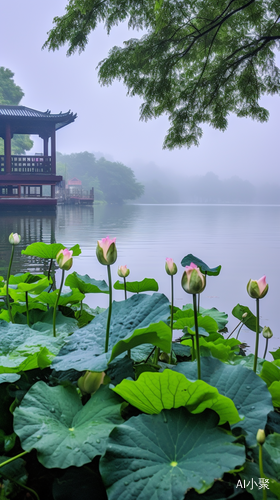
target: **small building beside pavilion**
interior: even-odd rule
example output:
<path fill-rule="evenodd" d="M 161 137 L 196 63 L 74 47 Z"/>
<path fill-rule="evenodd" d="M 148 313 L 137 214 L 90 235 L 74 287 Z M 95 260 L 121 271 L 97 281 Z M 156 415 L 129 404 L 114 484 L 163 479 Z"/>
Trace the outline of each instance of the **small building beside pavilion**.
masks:
<path fill-rule="evenodd" d="M 55 207 L 57 202 L 55 195 L 55 185 L 62 181 L 62 176 L 56 175 L 56 131 L 75 121 L 77 115 L 69 111 L 65 113 L 53 114 L 48 110 L 44 112 L 39 111 L 23 106 L 0 105 L 0 135 L 4 140 L 4 155 L 0 155 L 0 206 L 24 206 L 29 205 Z M 12 155 L 11 150 L 11 141 L 14 134 L 19 134 L 38 135 L 42 140 L 42 153 L 33 155 Z"/>

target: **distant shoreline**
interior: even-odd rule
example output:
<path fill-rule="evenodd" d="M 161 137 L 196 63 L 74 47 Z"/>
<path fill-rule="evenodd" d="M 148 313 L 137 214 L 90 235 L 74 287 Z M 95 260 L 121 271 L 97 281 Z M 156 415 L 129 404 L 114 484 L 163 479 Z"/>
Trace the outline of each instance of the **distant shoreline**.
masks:
<path fill-rule="evenodd" d="M 146 206 L 224 206 L 257 207 L 280 207 L 280 204 L 255 204 L 233 203 L 201 203 L 203 202 L 197 203 L 140 203 L 128 202 L 125 204 L 129 205 Z"/>

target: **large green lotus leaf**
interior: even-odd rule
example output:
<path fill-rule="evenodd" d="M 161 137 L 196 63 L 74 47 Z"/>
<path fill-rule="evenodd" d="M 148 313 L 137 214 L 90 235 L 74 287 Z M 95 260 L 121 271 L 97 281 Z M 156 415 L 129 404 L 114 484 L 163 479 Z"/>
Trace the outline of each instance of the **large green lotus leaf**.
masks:
<path fill-rule="evenodd" d="M 229 339 L 219 338 L 212 342 L 208 338 L 200 337 L 199 342 L 201 349 L 201 356 L 207 356 L 211 355 L 216 358 L 224 362 L 228 361 L 230 359 L 234 356 L 234 351 L 239 350 L 239 342 L 235 339 Z M 183 340 L 182 343 L 183 345 L 192 346 L 191 341 L 189 340 Z"/>
<path fill-rule="evenodd" d="M 20 252 L 24 255 L 34 256 L 49 259 L 56 259 L 56 256 L 59 251 L 66 248 L 63 244 L 59 243 L 49 244 L 42 242 L 37 242 L 30 245 L 25 249 Z M 73 257 L 81 254 L 80 246 L 77 244 L 69 249 L 73 251 Z"/>
<path fill-rule="evenodd" d="M 142 281 L 126 282 L 126 290 L 129 292 L 133 293 L 137 293 L 149 291 L 153 291 L 157 292 L 159 287 L 158 288 L 158 284 L 155 279 L 144 278 Z M 118 290 L 124 290 L 124 283 L 117 280 L 114 284 L 114 288 Z"/>
<path fill-rule="evenodd" d="M 9 294 L 12 299 L 16 302 L 22 302 L 22 303 L 26 302 L 26 295 L 24 291 L 17 289 L 19 288 L 15 289 L 9 287 Z M 29 303 L 36 302 L 38 296 L 30 293 L 29 295 L 28 293 L 28 301 Z"/>
<path fill-rule="evenodd" d="M 10 368 L 16 367 L 21 364 L 33 355 L 39 355 L 44 347 L 48 350 L 43 352 L 43 354 L 52 354 L 51 358 L 49 358 L 48 365 L 50 364 L 53 355 L 57 354 L 65 342 L 66 334 L 55 337 L 53 337 L 52 331 L 42 333 L 30 328 L 26 325 L 22 325 L 10 323 L 4 323 L 0 328 L 0 358 L 1 372 L 4 373 L 3 369 L 4 365 Z"/>
<path fill-rule="evenodd" d="M 249 369 L 253 370 L 254 364 L 254 354 L 250 354 L 246 356 L 235 355 L 227 362 L 230 364 L 243 366 Z M 266 359 L 258 358 L 257 363 L 256 373 L 259 374 Z"/>
<path fill-rule="evenodd" d="M 250 310 L 247 306 L 243 306 L 243 305 L 238 304 L 233 308 L 232 312 L 233 316 L 237 318 L 238 320 L 243 322 L 246 327 L 252 331 L 256 332 L 256 317 Z M 261 333 L 263 329 L 259 324 L 259 333 Z M 247 312 L 247 316 L 244 318 L 241 316 Z"/>
<path fill-rule="evenodd" d="M 46 278 L 46 276 L 44 275 L 34 275 L 28 272 L 24 273 L 20 273 L 15 275 L 11 275 L 9 279 L 9 285 L 11 284 L 28 283 L 33 284 L 31 283 L 36 283 L 38 280 Z"/>
<path fill-rule="evenodd" d="M 167 352 L 170 350 L 171 336 L 171 331 L 170 327 L 166 325 L 163 321 L 159 321 L 161 322 L 151 324 L 147 327 L 135 329 L 132 335 L 129 335 L 125 338 L 116 343 L 112 350 L 112 352 L 109 363 L 110 362 L 125 351 L 130 350 L 136 347 L 141 344 L 151 344 L 160 348 L 162 351 Z"/>
<path fill-rule="evenodd" d="M 59 310 L 56 315 L 56 332 L 57 336 L 64 336 L 75 331 L 77 328 L 78 323 L 76 319 L 69 317 L 64 316 Z M 40 332 L 44 332 L 44 334 L 53 335 L 53 310 L 52 308 L 48 311 L 40 314 L 40 321 L 38 321 L 32 325 L 32 329 Z"/>
<path fill-rule="evenodd" d="M 268 387 L 274 382 L 276 381 L 280 381 L 280 369 L 271 362 L 265 360 L 262 366 L 262 370 L 260 374 L 260 376 L 266 383 Z"/>
<path fill-rule="evenodd" d="M 27 308 L 26 303 L 15 303 L 15 302 L 11 304 L 13 316 L 15 316 L 16 312 L 21 314 L 27 311 Z M 32 303 L 28 303 L 28 309 L 29 311 L 34 310 L 43 311 L 47 311 L 47 306 L 43 304 L 34 302 L 30 302 Z M 2 315 L 2 311 L 0 316 L 2 320 L 3 319 L 4 319 L 9 322 L 9 319 L 6 319 L 8 315 Z"/>
<path fill-rule="evenodd" d="M 8 356 L 0 356 L 0 373 L 16 373 L 24 371 L 32 370 L 38 368 L 44 369 L 50 365 L 54 356 L 46 347 L 41 348 L 37 348 L 37 352 L 25 356 L 23 355 L 16 355 L 16 353 L 12 353 L 12 355 Z"/>
<path fill-rule="evenodd" d="M 228 322 L 228 314 L 221 312 L 215 308 L 207 309 L 200 307 L 199 310 L 199 314 L 203 316 L 209 316 L 215 320 L 218 326 L 218 330 L 223 330 Z"/>
<path fill-rule="evenodd" d="M 177 408 L 181 406 L 185 406 L 193 413 L 201 413 L 207 408 L 214 410 L 219 415 L 220 419 L 219 424 L 227 422 L 234 424 L 240 421 L 237 409 L 236 409 L 232 400 L 219 394 L 218 390 L 201 380 L 195 382 L 191 382 L 182 374 L 166 369 L 161 373 L 143 372 L 136 381 L 127 380 L 125 379 L 113 389 L 118 394 L 131 404 L 147 414 L 155 414 L 159 413 L 164 409 Z"/>
<path fill-rule="evenodd" d="M 104 371 L 106 368 L 111 355 L 111 351 L 118 342 L 131 336 L 136 329 L 147 328 L 150 324 L 162 321 L 167 321 L 169 314 L 169 302 L 165 295 L 161 294 L 143 295 L 134 295 L 126 300 L 118 302 L 113 302 L 110 328 L 109 347 L 109 352 L 104 354 L 105 342 L 105 336 L 108 310 L 100 314 L 93 319 L 90 324 L 74 332 L 67 343 L 53 362 L 53 367 L 58 371 L 64 371 L 72 368 L 78 371 L 90 370 L 95 371 Z"/>
<path fill-rule="evenodd" d="M 109 294 L 109 288 L 107 284 L 104 280 L 96 280 L 91 278 L 87 275 L 80 275 L 74 271 L 66 277 L 65 285 L 70 287 L 72 289 L 76 288 L 84 294 L 87 293 L 104 293 Z"/>
<path fill-rule="evenodd" d="M 279 360 L 280 358 L 280 348 L 275 351 L 270 351 L 270 354 L 273 356 L 274 360 Z"/>
<path fill-rule="evenodd" d="M 216 309 L 217 308 L 205 309 L 200 306 L 198 314 L 202 316 L 209 316 L 215 320 L 217 322 L 219 330 L 221 330 L 224 328 L 228 321 L 228 316 L 227 314 Z M 182 306 L 182 309 L 176 308 L 176 315 L 178 311 L 179 316 L 177 317 L 184 317 L 188 311 L 189 316 L 193 316 L 193 303 L 189 303 Z"/>
<path fill-rule="evenodd" d="M 52 280 L 50 280 L 45 276 L 39 280 L 35 283 L 19 283 L 18 286 L 18 290 L 25 292 L 36 294 L 38 294 L 42 292 L 51 284 L 52 284 Z"/>
<path fill-rule="evenodd" d="M 82 293 L 77 289 L 74 289 L 67 293 L 60 295 L 58 305 L 65 306 L 68 304 L 72 304 L 80 302 L 85 298 L 85 295 Z M 37 301 L 43 302 L 44 304 L 48 304 L 49 306 L 54 307 L 57 299 L 58 291 L 59 290 L 56 290 L 50 293 L 44 292 L 43 292 L 37 297 Z"/>
<path fill-rule="evenodd" d="M 173 342 L 172 345 L 172 350 L 175 354 L 178 361 L 187 361 L 191 356 L 191 349 L 189 346 L 185 346 L 179 343 L 175 342 Z"/>
<path fill-rule="evenodd" d="M 192 329 L 195 325 L 193 311 L 189 310 L 181 311 L 181 316 L 173 325 L 173 329 L 182 329 L 188 327 Z M 198 326 L 204 328 L 209 334 L 214 333 L 218 331 L 218 324 L 214 319 L 209 316 L 198 316 L 197 320 L 198 322 Z M 178 311 L 174 318 L 178 317 Z"/>
<path fill-rule="evenodd" d="M 193 488 L 202 493 L 211 487 L 215 480 L 221 478 L 225 472 L 243 464 L 245 457 L 244 446 L 233 444 L 234 438 L 222 429 L 217 427 L 218 417 L 212 410 L 206 410 L 203 414 L 193 415 L 184 408 L 179 409 L 165 410 L 157 415 L 141 415 L 131 418 L 123 424 L 118 426 L 112 431 L 108 440 L 106 452 L 100 461 L 100 471 L 107 490 L 108 500 L 144 500 L 148 499 L 163 500 L 183 500 L 188 489 Z"/>
<path fill-rule="evenodd" d="M 203 357 L 201 360 L 201 378 L 209 384 L 218 389 L 219 393 L 233 400 L 241 418 L 245 416 L 244 420 L 234 426 L 241 428 L 246 435 L 246 439 L 249 445 L 254 444 L 256 439 L 256 435 L 259 428 L 264 429 L 266 422 L 268 413 L 273 410 L 271 396 L 264 381 L 251 370 L 239 365 L 235 366 L 225 364 L 217 359 L 210 357 Z M 174 371 L 182 373 L 190 380 L 197 380 L 197 362 L 188 363 L 183 362 L 174 367 Z"/>
<path fill-rule="evenodd" d="M 50 468 L 58 467 L 63 469 L 72 466 L 79 467 L 86 463 L 91 462 L 96 455 L 102 455 L 105 449 L 105 442 L 113 427 L 124 421 L 120 415 L 121 400 L 107 387 L 101 387 L 84 406 L 75 388 L 71 386 L 65 387 L 61 386 L 51 387 L 41 381 L 32 386 L 23 399 L 20 405 L 14 412 L 14 430 L 21 440 L 21 445 L 24 450 L 37 449 L 38 459 L 45 467 Z"/>
<path fill-rule="evenodd" d="M 269 387 L 269 391 L 272 397 L 272 401 L 273 405 L 275 408 L 279 408 L 280 406 L 280 381 L 274 381 Z"/>
<path fill-rule="evenodd" d="M 183 258 L 180 264 L 184 267 L 188 266 L 192 263 L 196 264 L 203 273 L 207 272 L 207 275 L 212 276 L 218 276 L 221 270 L 221 265 L 218 266 L 214 268 L 209 268 L 208 265 L 198 258 L 192 255 L 193 254 L 189 254 Z"/>
<path fill-rule="evenodd" d="M 5 383 L 12 383 L 20 379 L 21 375 L 14 373 L 3 373 L 5 374 L 0 374 L 0 384 Z"/>

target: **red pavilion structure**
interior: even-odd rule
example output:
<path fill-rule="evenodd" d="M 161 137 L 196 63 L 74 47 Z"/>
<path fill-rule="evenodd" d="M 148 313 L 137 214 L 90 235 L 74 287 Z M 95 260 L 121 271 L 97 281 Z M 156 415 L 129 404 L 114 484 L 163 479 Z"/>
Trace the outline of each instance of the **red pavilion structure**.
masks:
<path fill-rule="evenodd" d="M 74 121 L 77 115 L 71 112 L 55 114 L 51 114 L 49 110 L 42 112 L 23 106 L 0 105 L 0 135 L 4 140 L 4 155 L 0 155 L 0 207 L 24 206 L 28 205 L 37 206 L 56 206 L 57 201 L 55 198 L 55 186 L 62 180 L 62 176 L 56 176 L 56 131 Z M 39 135 L 43 142 L 43 153 L 32 155 L 12 155 L 11 150 L 11 141 L 14 134 L 25 134 Z"/>

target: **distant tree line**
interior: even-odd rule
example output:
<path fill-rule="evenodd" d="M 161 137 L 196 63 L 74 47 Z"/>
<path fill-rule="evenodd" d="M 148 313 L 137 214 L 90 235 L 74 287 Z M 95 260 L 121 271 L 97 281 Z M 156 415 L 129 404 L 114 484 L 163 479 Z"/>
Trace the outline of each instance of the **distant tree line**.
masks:
<path fill-rule="evenodd" d="M 94 154 L 86 152 L 80 153 L 73 153 L 69 155 L 64 155 L 57 152 L 57 173 L 63 176 L 66 181 L 76 177 L 81 180 L 84 188 L 87 189 L 94 187 L 95 200 L 105 201 L 109 203 L 117 204 L 122 203 L 127 200 L 134 200 L 141 196 L 144 192 L 144 186 L 137 181 L 133 171 L 121 163 L 108 161 L 103 157 L 97 160 Z"/>
<path fill-rule="evenodd" d="M 143 169 L 142 174 L 137 169 L 137 174 L 140 180 L 145 186 L 145 192 L 137 202 L 142 203 L 215 203 L 228 204 L 232 203 L 249 204 L 280 204 L 280 186 L 272 182 L 264 184 L 264 182 L 259 188 L 248 181 L 235 176 L 228 179 L 220 179 L 214 172 L 209 172 L 202 176 L 192 176 L 188 177 L 174 173 L 170 175 L 154 166 L 150 165 L 148 171 Z"/>

